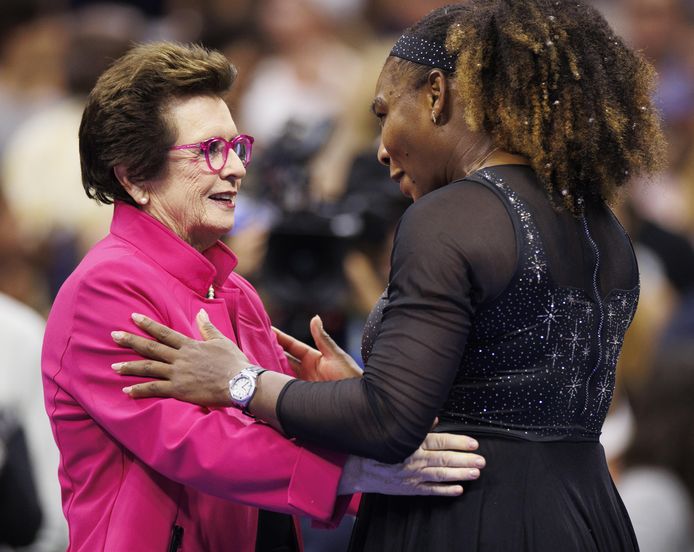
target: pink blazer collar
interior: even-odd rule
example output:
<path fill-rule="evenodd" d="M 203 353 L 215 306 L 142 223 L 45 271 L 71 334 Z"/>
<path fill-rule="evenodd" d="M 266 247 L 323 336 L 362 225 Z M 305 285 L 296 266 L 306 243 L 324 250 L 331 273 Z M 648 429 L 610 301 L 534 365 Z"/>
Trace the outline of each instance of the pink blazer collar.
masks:
<path fill-rule="evenodd" d="M 155 219 L 135 207 L 122 202 L 115 202 L 111 229 L 112 234 L 128 242 L 134 247 L 153 260 L 170 274 L 194 291 L 202 296 L 206 295 L 211 284 L 217 287 L 223 284 L 237 264 L 237 258 L 231 250 L 220 241 L 205 251 L 201 253 L 185 242 L 171 230 Z"/>

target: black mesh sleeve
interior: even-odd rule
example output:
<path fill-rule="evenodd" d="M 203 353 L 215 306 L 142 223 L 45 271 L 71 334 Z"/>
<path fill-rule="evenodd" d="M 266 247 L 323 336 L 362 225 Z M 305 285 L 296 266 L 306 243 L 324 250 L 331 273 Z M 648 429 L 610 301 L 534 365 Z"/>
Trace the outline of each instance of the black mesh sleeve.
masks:
<path fill-rule="evenodd" d="M 395 237 L 387 306 L 384 311 L 381 326 L 362 378 L 331 382 L 311 383 L 294 380 L 283 390 L 277 409 L 281 424 L 289 435 L 316 442 L 326 447 L 387 462 L 400 462 L 414 451 L 424 438 L 447 395 L 460 363 L 476 308 L 502 291 L 511 279 L 517 263 L 514 227 L 503 203 L 492 191 L 477 183 L 461 180 L 428 194 L 412 205 L 403 216 Z"/>

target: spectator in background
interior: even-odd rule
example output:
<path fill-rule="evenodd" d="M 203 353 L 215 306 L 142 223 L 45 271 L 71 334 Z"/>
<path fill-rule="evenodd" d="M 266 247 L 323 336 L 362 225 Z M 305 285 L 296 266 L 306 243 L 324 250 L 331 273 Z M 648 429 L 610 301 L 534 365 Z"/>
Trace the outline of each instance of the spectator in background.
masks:
<path fill-rule="evenodd" d="M 692 72 L 690 44 L 691 32 L 688 27 L 692 26 L 683 0 L 623 0 L 626 14 L 627 33 L 634 47 L 642 51 L 655 67 L 660 77 L 654 100 L 663 117 L 666 129 L 669 133 L 670 143 L 674 164 L 682 161 L 683 148 L 692 143 L 690 139 L 685 141 L 683 134 L 690 126 L 694 110 L 694 76 Z"/>
<path fill-rule="evenodd" d="M 267 144 L 281 135 L 286 123 L 292 119 L 299 120 L 306 125 L 318 124 L 331 119 L 339 112 L 350 91 L 344 82 L 353 82 L 358 78 L 360 67 L 359 59 L 355 52 L 341 40 L 336 32 L 338 23 L 314 0 L 297 0 L 290 2 L 282 0 L 261 0 L 258 10 L 259 22 L 259 31 L 266 40 L 271 53 L 258 64 L 240 105 L 239 118 L 242 125 L 262 143 Z"/>
<path fill-rule="evenodd" d="M 10 296 L 40 312 L 44 311 L 50 303 L 46 274 L 46 266 L 41 257 L 44 252 L 36 248 L 36 245 L 21 239 L 17 232 L 17 218 L 8 206 L 2 193 L 2 183 L 0 179 L 0 292 Z"/>
<path fill-rule="evenodd" d="M 49 268 L 53 293 L 87 249 L 108 232 L 108 216 L 96 205 L 88 200 L 76 184 L 81 180 L 77 139 L 79 124 L 86 98 L 98 76 L 112 61 L 126 51 L 131 43 L 145 38 L 146 20 L 137 9 L 113 4 L 95 4 L 66 16 L 66 33 L 69 38 L 64 56 L 55 64 L 63 70 L 65 85 L 61 100 L 48 108 L 36 111 L 10 137 L 0 162 L 0 167 L 9 206 L 18 220 L 18 231 L 24 242 L 35 243 L 47 242 L 48 250 L 53 250 L 55 263 Z M 45 168 L 37 178 L 36 166 Z M 61 259 L 68 261 L 64 267 L 58 263 Z"/>
<path fill-rule="evenodd" d="M 17 6 L 18 2 L 13 1 L 14 8 L 3 3 L 3 22 L 0 37 L 0 152 L 5 148 L 8 139 L 25 118 L 40 109 L 50 106 L 62 97 L 64 88 L 63 60 L 68 40 L 68 30 L 62 18 L 54 15 L 41 15 L 30 0 L 23 7 Z"/>
<path fill-rule="evenodd" d="M 671 346 L 667 353 L 662 353 L 656 360 L 645 382 L 630 396 L 635 430 L 632 441 L 623 458 L 621 472 L 617 478 L 618 488 L 632 521 L 642 552 L 694 552 L 694 340 L 690 339 Z"/>
<path fill-rule="evenodd" d="M 43 515 L 43 522 L 31 551 L 40 552 L 55 552 L 66 549 L 67 541 L 67 527 L 61 510 L 60 491 L 57 478 L 58 466 L 58 452 L 53 439 L 43 400 L 40 366 L 41 345 L 44 328 L 44 320 L 29 308 L 4 294 L 0 294 L 0 348 L 3 360 L 0 364 L 0 407 L 7 409 L 14 414 L 25 431 L 28 453 Z"/>
<path fill-rule="evenodd" d="M 67 544 L 67 528 L 61 508 L 60 490 L 57 479 L 58 463 L 58 452 L 53 439 L 43 400 L 40 364 L 41 345 L 45 322 L 28 304 L 38 307 L 47 305 L 47 288 L 41 266 L 36 258 L 38 252 L 28 250 L 15 233 L 16 221 L 0 194 L 0 348 L 3 352 L 0 364 L 0 408 L 12 413 L 23 429 L 40 506 L 43 513 L 43 520 L 34 543 L 26 552 L 53 552 L 64 551 Z M 0 513 L 0 518 L 7 519 Z"/>
<path fill-rule="evenodd" d="M 633 200 L 642 217 L 653 220 L 669 230 L 694 235 L 694 206 L 691 201 L 694 197 L 694 181 L 688 181 L 685 176 L 694 154 L 694 59 L 691 46 L 691 21 L 688 17 L 683 0 L 623 0 L 625 33 L 634 48 L 643 51 L 644 55 L 653 63 L 658 74 L 658 83 L 653 99 L 662 116 L 669 150 L 669 167 L 660 175 L 658 186 L 652 186 L 645 182 L 638 182 L 633 195 Z"/>
<path fill-rule="evenodd" d="M 31 471 L 32 464 L 22 428 L 12 414 L 0 407 L 0 550 L 4 545 L 13 546 L 26 546 L 32 543 L 35 539 L 41 524 L 41 511 Z"/>

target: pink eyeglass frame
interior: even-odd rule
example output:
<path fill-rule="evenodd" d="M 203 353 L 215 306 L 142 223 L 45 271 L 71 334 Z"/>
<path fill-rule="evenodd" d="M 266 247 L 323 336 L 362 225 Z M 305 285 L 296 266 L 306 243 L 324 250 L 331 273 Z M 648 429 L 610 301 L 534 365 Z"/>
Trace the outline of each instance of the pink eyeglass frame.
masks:
<path fill-rule="evenodd" d="M 245 134 L 240 134 L 228 141 L 222 137 L 212 137 L 201 142 L 196 143 L 173 146 L 169 150 L 201 149 L 205 153 L 205 157 L 208 167 L 213 173 L 218 174 L 223 169 L 227 162 L 229 150 L 234 148 L 237 144 L 244 141 L 248 141 L 248 152 L 246 160 L 240 158 L 245 168 L 250 164 L 252 153 L 252 147 L 255 140 L 252 136 Z M 222 141 L 224 144 L 223 161 L 222 166 L 218 169 L 213 168 L 209 156 L 209 152 L 210 144 L 215 141 Z"/>

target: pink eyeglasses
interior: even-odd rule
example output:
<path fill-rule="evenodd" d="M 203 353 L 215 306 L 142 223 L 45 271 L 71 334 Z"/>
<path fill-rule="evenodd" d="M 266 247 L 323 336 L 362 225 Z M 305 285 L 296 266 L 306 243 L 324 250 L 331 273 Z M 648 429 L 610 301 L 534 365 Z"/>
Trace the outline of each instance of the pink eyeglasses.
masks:
<path fill-rule="evenodd" d="M 242 162 L 245 168 L 250 162 L 254 138 L 249 135 L 241 134 L 228 141 L 221 137 L 214 137 L 198 143 L 174 146 L 169 149 L 173 150 L 198 149 L 204 152 L 206 161 L 210 170 L 214 173 L 219 173 L 227 163 L 229 149 L 232 149 Z"/>

